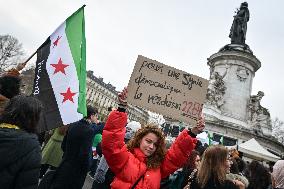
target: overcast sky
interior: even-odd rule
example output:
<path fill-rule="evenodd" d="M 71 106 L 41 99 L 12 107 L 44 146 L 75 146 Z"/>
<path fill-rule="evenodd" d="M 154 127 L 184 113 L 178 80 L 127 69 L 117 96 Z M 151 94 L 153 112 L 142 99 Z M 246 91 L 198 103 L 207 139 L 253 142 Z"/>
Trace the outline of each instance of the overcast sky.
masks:
<path fill-rule="evenodd" d="M 0 34 L 9 34 L 19 39 L 23 46 L 27 56 L 33 53 L 60 24 L 83 4 L 87 5 L 85 9 L 87 48 L 87 69 L 93 70 L 95 75 L 103 77 L 106 83 L 110 82 L 120 90 L 127 85 L 136 60 L 139 54 L 204 78 L 209 79 L 209 68 L 207 64 L 207 58 L 218 51 L 222 47 L 230 42 L 229 32 L 236 10 L 243 1 L 237 0 L 156 0 L 75 0 L 8 0 L 0 0 Z M 264 91 L 265 95 L 261 101 L 261 105 L 269 109 L 272 118 L 277 117 L 284 121 L 283 105 L 284 89 L 283 85 L 284 77 L 284 63 L 282 59 L 284 51 L 284 18 L 283 14 L 284 1 L 280 0 L 269 1 L 265 0 L 248 0 L 250 15 L 250 20 L 248 24 L 247 38 L 246 42 L 263 65 L 256 73 L 253 83 L 253 94 L 260 90 Z"/>

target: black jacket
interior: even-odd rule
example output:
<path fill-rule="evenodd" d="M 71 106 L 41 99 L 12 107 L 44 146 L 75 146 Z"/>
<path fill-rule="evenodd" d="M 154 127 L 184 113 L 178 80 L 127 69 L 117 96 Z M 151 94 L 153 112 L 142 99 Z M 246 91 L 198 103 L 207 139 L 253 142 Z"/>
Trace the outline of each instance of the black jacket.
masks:
<path fill-rule="evenodd" d="M 61 189 L 65 188 L 72 189 L 81 189 L 84 183 L 85 179 L 89 166 L 91 155 L 91 150 L 93 135 L 93 130 L 89 123 L 83 119 L 79 121 L 71 124 L 70 125 L 67 132 L 64 138 L 62 144 L 62 148 L 64 153 L 63 158 L 61 163 L 57 169 L 54 182 L 53 183 L 52 188 Z"/>
<path fill-rule="evenodd" d="M 94 123 L 90 126 L 93 128 L 94 132 L 94 136 L 97 134 L 102 134 L 104 127 L 104 123 L 101 122 L 97 124 Z"/>
<path fill-rule="evenodd" d="M 235 185 L 232 181 L 226 180 L 225 181 L 223 184 L 221 184 L 217 182 L 215 182 L 211 177 L 207 183 L 205 187 L 203 188 L 202 189 L 239 189 L 239 187 Z M 197 178 L 195 177 L 192 182 L 190 188 L 193 189 L 201 189 L 201 187 L 197 184 Z"/>
<path fill-rule="evenodd" d="M 36 135 L 28 133 L 22 130 L 18 130 L 5 128 L 0 128 L 0 188 L 11 189 L 36 189 L 38 184 L 38 180 L 41 160 L 41 152 L 39 143 Z"/>

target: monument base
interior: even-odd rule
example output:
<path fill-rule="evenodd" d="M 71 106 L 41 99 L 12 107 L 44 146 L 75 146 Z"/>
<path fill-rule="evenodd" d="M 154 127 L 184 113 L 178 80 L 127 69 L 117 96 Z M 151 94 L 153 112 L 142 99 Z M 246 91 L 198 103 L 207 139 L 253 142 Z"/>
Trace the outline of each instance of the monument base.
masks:
<path fill-rule="evenodd" d="M 230 51 L 237 51 L 246 52 L 252 54 L 253 54 L 253 52 L 247 44 L 243 45 L 237 44 L 228 44 L 226 45 L 219 50 L 219 52 Z"/>

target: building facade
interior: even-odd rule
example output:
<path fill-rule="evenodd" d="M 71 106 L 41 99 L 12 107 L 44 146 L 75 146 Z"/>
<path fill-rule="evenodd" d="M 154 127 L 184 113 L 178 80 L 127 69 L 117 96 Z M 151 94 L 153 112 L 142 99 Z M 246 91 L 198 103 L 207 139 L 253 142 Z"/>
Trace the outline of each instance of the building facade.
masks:
<path fill-rule="evenodd" d="M 116 91 L 116 87 L 115 87 L 109 83 L 104 83 L 103 78 L 94 76 L 93 71 L 88 71 L 87 74 L 87 87 L 86 92 L 87 100 L 87 104 L 94 106 L 98 109 L 99 113 L 99 117 L 101 121 L 105 121 L 109 112 L 109 108 L 116 108 L 118 107 L 117 98 L 118 91 Z M 149 116 L 147 111 L 141 108 L 128 104 L 128 119 L 131 121 L 137 121 L 143 124 L 147 123 L 148 121 Z"/>

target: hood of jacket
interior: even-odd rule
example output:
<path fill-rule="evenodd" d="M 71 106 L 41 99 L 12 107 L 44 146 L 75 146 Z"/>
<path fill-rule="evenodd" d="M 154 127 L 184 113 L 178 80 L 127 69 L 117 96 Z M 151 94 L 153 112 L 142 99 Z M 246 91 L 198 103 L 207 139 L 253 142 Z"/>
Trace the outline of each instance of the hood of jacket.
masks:
<path fill-rule="evenodd" d="M 0 160 L 0 170 L 3 169 L 11 164 L 29 153 L 35 149 L 40 147 L 36 134 L 28 133 L 20 129 L 16 130 L 17 129 L 0 128 L 0 155 L 1 153 Z"/>

